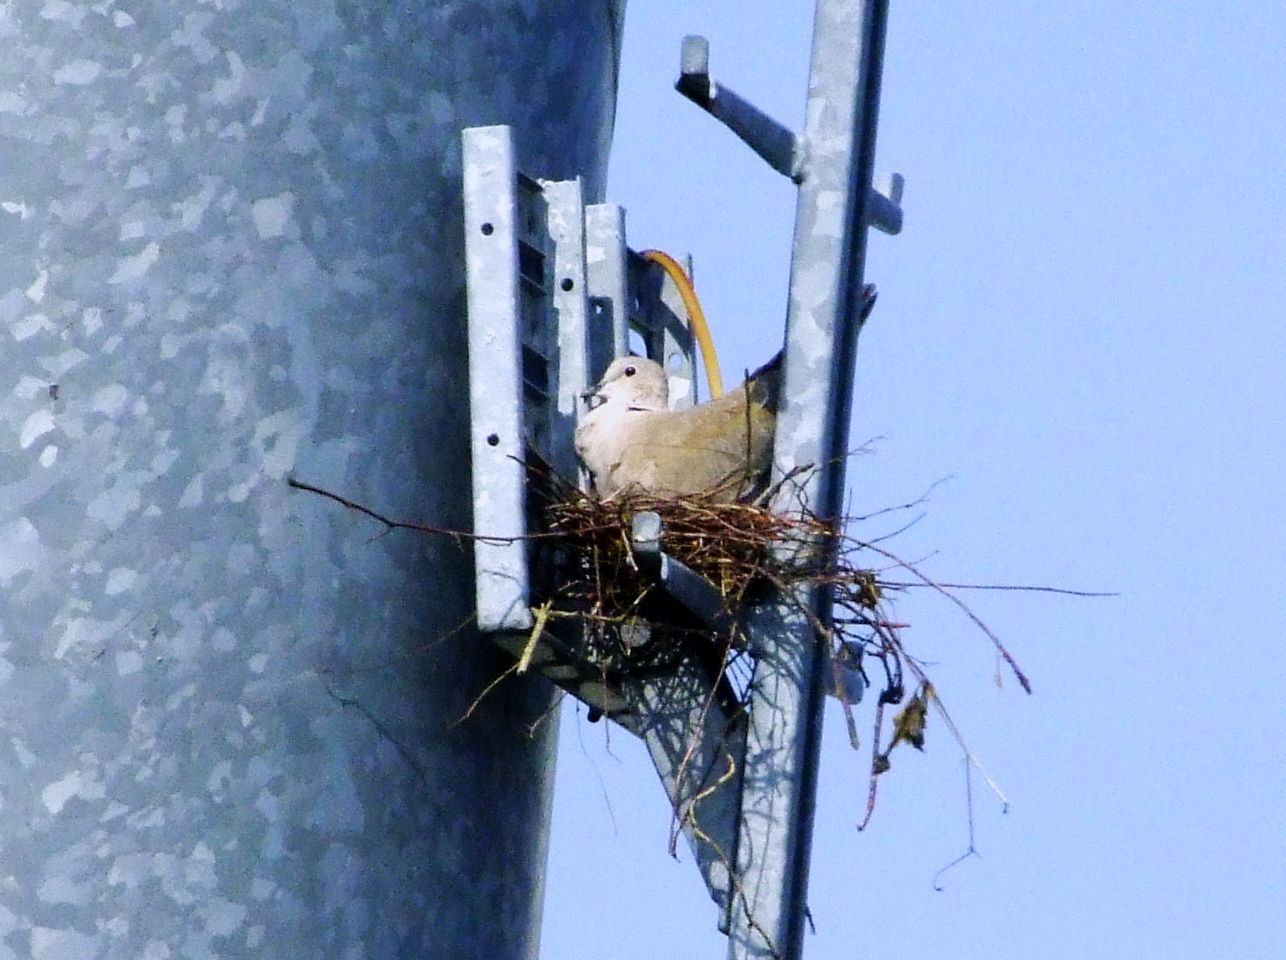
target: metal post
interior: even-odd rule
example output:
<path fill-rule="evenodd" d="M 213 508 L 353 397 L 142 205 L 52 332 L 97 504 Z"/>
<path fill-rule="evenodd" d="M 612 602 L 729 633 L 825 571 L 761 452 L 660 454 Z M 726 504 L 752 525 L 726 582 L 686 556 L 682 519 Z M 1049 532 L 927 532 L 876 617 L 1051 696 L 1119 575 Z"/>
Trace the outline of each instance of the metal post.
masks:
<path fill-rule="evenodd" d="M 470 518 L 460 128 L 495 122 L 514 126 L 521 167 L 584 182 L 589 199 L 601 199 L 614 96 L 615 56 L 623 2 L 464 0 L 451 4 L 367 4 L 336 0 L 261 0 L 257 3 L 11 4 L 0 9 L 0 606 L 0 957 L 141 957 L 522 958 L 536 955 L 556 723 L 531 728 L 550 705 L 549 685 L 536 678 L 501 686 L 464 722 L 458 722 L 508 660 L 465 628 L 474 604 L 469 554 L 452 543 L 384 529 L 363 516 L 286 486 L 291 472 L 395 516 L 467 530 Z"/>
<path fill-rule="evenodd" d="M 841 508 L 855 347 L 861 301 L 866 229 L 888 0 L 819 0 L 817 7 L 797 214 L 788 317 L 783 399 L 777 422 L 775 468 L 780 479 L 798 467 L 816 467 L 787 486 L 784 495 L 824 517 L 837 517 Z M 788 601 L 765 611 L 750 628 L 758 660 L 753 686 L 745 763 L 742 824 L 737 858 L 743 891 L 732 912 L 729 957 L 734 959 L 775 957 L 796 960 L 801 954 L 822 716 L 825 649 L 807 617 Z M 828 596 L 821 592 L 794 597 L 825 621 L 829 614 Z"/>

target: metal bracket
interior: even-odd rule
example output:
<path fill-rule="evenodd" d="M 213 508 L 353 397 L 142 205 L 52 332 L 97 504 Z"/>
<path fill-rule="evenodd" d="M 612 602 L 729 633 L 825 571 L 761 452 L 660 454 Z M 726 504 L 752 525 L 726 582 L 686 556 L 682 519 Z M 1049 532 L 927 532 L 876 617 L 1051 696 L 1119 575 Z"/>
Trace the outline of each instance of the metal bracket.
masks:
<path fill-rule="evenodd" d="M 520 190 L 511 136 L 506 126 L 464 130 L 464 197 L 467 277 L 488 279 L 468 284 L 471 437 L 474 529 L 491 538 L 475 543 L 475 586 L 478 627 L 485 632 L 530 630 L 532 623 L 528 554 L 525 461 L 527 442 L 546 447 L 548 434 L 548 342 L 543 342 L 546 325 L 518 319 L 533 312 L 544 289 L 544 243 L 533 243 L 529 223 L 534 223 L 541 198 L 529 189 Z"/>
<path fill-rule="evenodd" d="M 578 398 L 588 384 L 591 360 L 588 318 L 591 302 L 617 301 L 624 310 L 624 293 L 613 291 L 601 270 L 591 275 L 587 260 L 586 214 L 579 181 L 539 181 L 518 172 L 510 127 L 467 128 L 463 133 L 463 171 L 467 288 L 476 613 L 478 629 L 516 656 L 525 652 L 534 624 L 533 608 L 548 591 L 553 559 L 527 535 L 532 531 L 526 462 L 532 450 L 567 479 L 578 476 L 572 441 Z M 629 727 L 630 706 L 621 690 L 578 654 L 578 639 L 561 629 L 547 628 L 531 655 L 531 665 L 600 714 L 619 719 Z M 624 276 L 623 254 L 617 257 L 619 275 Z"/>
<path fill-rule="evenodd" d="M 587 277 L 590 289 L 590 380 L 597 380 L 613 358 L 628 353 L 631 306 L 630 298 L 624 209 L 614 204 L 596 204 L 585 207 L 585 226 Z"/>
<path fill-rule="evenodd" d="M 737 806 L 746 723 L 713 642 L 667 670 L 608 678 L 585 653 L 580 636 L 568 635 L 566 623 L 546 626 L 533 649 L 527 650 L 535 622 L 532 609 L 547 592 L 552 558 L 532 544 L 524 458 L 533 449 L 567 477 L 576 476 L 572 446 L 576 395 L 628 346 L 631 330 L 641 336 L 648 354 L 666 365 L 678 404 L 694 401 L 694 346 L 678 289 L 659 267 L 627 249 L 621 208 L 604 204 L 583 207 L 579 183 L 538 181 L 517 172 L 509 128 L 491 127 L 464 131 L 465 217 L 468 291 L 477 618 L 480 631 L 516 656 L 527 654 L 533 667 L 589 706 L 592 717 L 606 715 L 645 741 L 710 892 L 725 918 L 732 900 L 732 874 L 738 830 Z M 641 514 L 634 522 L 636 562 L 715 634 L 727 626 L 716 588 L 660 550 L 661 526 L 656 514 Z M 645 640 L 651 627 L 640 622 L 635 631 Z"/>
<path fill-rule="evenodd" d="M 526 631 L 532 627 L 533 593 L 526 472 L 529 449 L 566 477 L 576 477 L 577 465 L 572 440 L 579 394 L 586 388 L 588 374 L 583 203 L 579 181 L 541 183 L 517 173 L 511 134 L 507 126 L 465 129 L 463 136 L 470 401 L 474 531 L 484 538 L 475 542 L 477 625 L 483 632 Z"/>
<path fill-rule="evenodd" d="M 669 387 L 669 399 L 672 410 L 689 406 L 696 402 L 695 343 L 682 302 L 681 294 L 671 278 L 656 264 L 631 251 L 628 255 L 628 278 L 630 298 L 629 328 L 642 339 L 645 355 L 661 364 L 666 370 Z M 686 266 L 688 273 L 692 273 L 690 261 Z"/>
<path fill-rule="evenodd" d="M 806 150 L 800 138 L 789 129 L 728 88 L 716 84 L 709 71 L 709 42 L 704 36 L 690 35 L 682 40 L 680 74 L 676 89 L 726 125 L 774 169 L 797 182 L 802 179 L 806 158 Z"/>
<path fill-rule="evenodd" d="M 660 548 L 664 529 L 659 514 L 648 511 L 635 514 L 630 541 L 638 567 L 655 579 L 659 587 L 698 621 L 709 627 L 709 646 L 704 659 L 694 651 L 668 673 L 629 679 L 625 684 L 626 695 L 636 706 L 639 728 L 711 896 L 720 908 L 720 929 L 727 933 L 727 918 L 735 899 L 734 867 L 739 829 L 747 718 L 724 673 L 726 661 L 718 640 L 729 635 L 733 620 L 714 585 Z"/>
<path fill-rule="evenodd" d="M 627 352 L 630 329 L 642 336 L 649 355 L 666 365 L 676 402 L 693 402 L 694 344 L 678 290 L 661 269 L 626 248 L 623 210 L 608 204 L 584 206 L 580 181 L 539 181 L 519 173 L 509 127 L 470 128 L 463 132 L 464 200 L 469 331 L 471 438 L 475 544 L 476 600 L 479 630 L 489 633 L 531 630 L 532 608 L 539 600 L 533 581 L 525 461 L 532 450 L 568 480 L 579 474 L 572 442 L 580 395 L 616 355 Z"/>

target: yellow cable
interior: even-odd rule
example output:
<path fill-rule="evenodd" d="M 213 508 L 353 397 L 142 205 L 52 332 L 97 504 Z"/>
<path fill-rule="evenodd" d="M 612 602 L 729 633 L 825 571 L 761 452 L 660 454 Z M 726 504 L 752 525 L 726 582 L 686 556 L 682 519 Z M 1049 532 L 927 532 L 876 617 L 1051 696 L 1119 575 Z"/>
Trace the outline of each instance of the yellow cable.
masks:
<path fill-rule="evenodd" d="M 678 289 L 689 318 L 693 334 L 700 348 L 708 385 L 712 398 L 721 397 L 724 391 L 716 352 L 707 322 L 691 281 L 682 267 L 674 258 L 660 250 L 651 249 L 640 252 L 643 258 L 659 265 L 674 283 Z"/>

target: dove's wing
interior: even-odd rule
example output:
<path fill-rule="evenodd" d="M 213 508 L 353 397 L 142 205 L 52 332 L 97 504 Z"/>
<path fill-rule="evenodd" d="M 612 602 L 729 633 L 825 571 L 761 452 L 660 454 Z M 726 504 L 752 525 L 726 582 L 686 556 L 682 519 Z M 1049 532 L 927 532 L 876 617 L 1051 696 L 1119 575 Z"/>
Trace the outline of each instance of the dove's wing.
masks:
<path fill-rule="evenodd" d="M 718 501 L 732 501 L 748 496 L 766 481 L 771 465 L 775 414 L 769 407 L 748 397 L 743 387 L 712 402 L 677 412 L 636 412 L 620 435 L 607 473 L 604 493 L 633 486 L 652 494 L 674 496 L 705 496 Z"/>

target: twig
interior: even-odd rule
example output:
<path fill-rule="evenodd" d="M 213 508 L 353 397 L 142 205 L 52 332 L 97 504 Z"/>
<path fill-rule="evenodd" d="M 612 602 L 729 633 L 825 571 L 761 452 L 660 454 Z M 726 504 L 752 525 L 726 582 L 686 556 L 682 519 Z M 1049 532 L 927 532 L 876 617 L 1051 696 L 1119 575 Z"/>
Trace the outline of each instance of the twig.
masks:
<path fill-rule="evenodd" d="M 290 475 L 286 478 L 288 486 L 318 495 L 371 518 L 384 525 L 387 532 L 396 529 L 401 529 L 447 537 L 459 544 L 463 541 L 473 541 L 491 544 L 505 544 L 519 541 L 555 538 L 560 534 L 545 532 L 533 532 L 519 536 L 507 536 L 473 533 L 445 527 L 418 522 L 395 520 L 367 506 L 335 492 L 307 482 Z"/>
<path fill-rule="evenodd" d="M 878 776 L 882 771 L 879 765 L 881 757 L 879 749 L 879 736 L 883 722 L 884 700 L 882 696 L 877 703 L 874 722 L 872 757 L 872 763 L 869 778 L 867 802 L 864 817 L 857 827 L 858 832 L 864 831 L 869 824 L 874 812 L 876 801 L 878 785 Z"/>
<path fill-rule="evenodd" d="M 291 475 L 287 477 L 288 486 L 316 494 L 369 517 L 385 525 L 388 530 L 403 529 L 450 537 L 458 543 L 463 539 L 495 540 L 509 543 L 515 538 L 496 538 L 474 537 L 461 531 L 425 524 L 394 520 L 366 506 L 327 489 L 302 481 Z"/>
<path fill-rule="evenodd" d="M 549 707 L 541 713 L 539 717 L 529 725 L 527 725 L 526 732 L 529 739 L 534 737 L 537 730 L 555 714 L 567 694 L 564 690 L 555 688 L 555 694 Z"/>
<path fill-rule="evenodd" d="M 530 666 L 532 658 L 550 617 L 552 606 L 552 601 L 547 601 L 533 609 L 534 621 L 528 640 L 516 665 L 516 673 L 520 675 L 525 674 Z"/>
<path fill-rule="evenodd" d="M 997 635 L 962 601 L 941 584 L 934 581 L 914 566 L 906 563 L 890 552 L 876 546 L 866 545 L 869 549 L 883 556 L 909 572 L 925 585 L 930 587 L 953 603 L 990 639 L 1028 695 L 1032 693 L 1031 683 Z"/>
<path fill-rule="evenodd" d="M 981 856 L 975 845 L 971 768 L 970 762 L 965 761 L 967 813 L 968 825 L 968 847 L 964 853 L 938 870 L 933 879 L 932 884 L 934 890 L 940 892 L 944 889 L 940 881 L 942 876 L 960 863 L 973 856 Z"/>
<path fill-rule="evenodd" d="M 1038 585 L 978 584 L 942 582 L 933 583 L 914 582 L 884 581 L 882 585 L 904 589 L 921 588 L 987 591 L 1036 592 L 1088 598 L 1107 598 L 1120 596 L 1120 592 L 1109 592 L 1089 591 Z"/>
<path fill-rule="evenodd" d="M 1008 799 L 967 745 L 963 737 L 938 696 L 935 689 L 929 683 L 928 692 L 929 698 L 938 713 L 961 748 L 968 763 L 977 769 L 989 787 L 1001 802 L 1003 812 L 1007 812 L 1009 807 Z"/>
<path fill-rule="evenodd" d="M 877 510 L 869 514 L 846 517 L 847 522 L 859 523 L 892 513 L 900 512 L 920 506 L 928 502 L 933 492 L 941 485 L 954 478 L 948 475 L 935 481 L 919 497 L 902 504 Z"/>
<path fill-rule="evenodd" d="M 455 721 L 451 724 L 451 728 L 458 726 L 470 717 L 489 693 L 511 674 L 515 673 L 517 669 L 517 663 L 515 662 L 489 683 L 473 701 L 465 712 Z"/>

